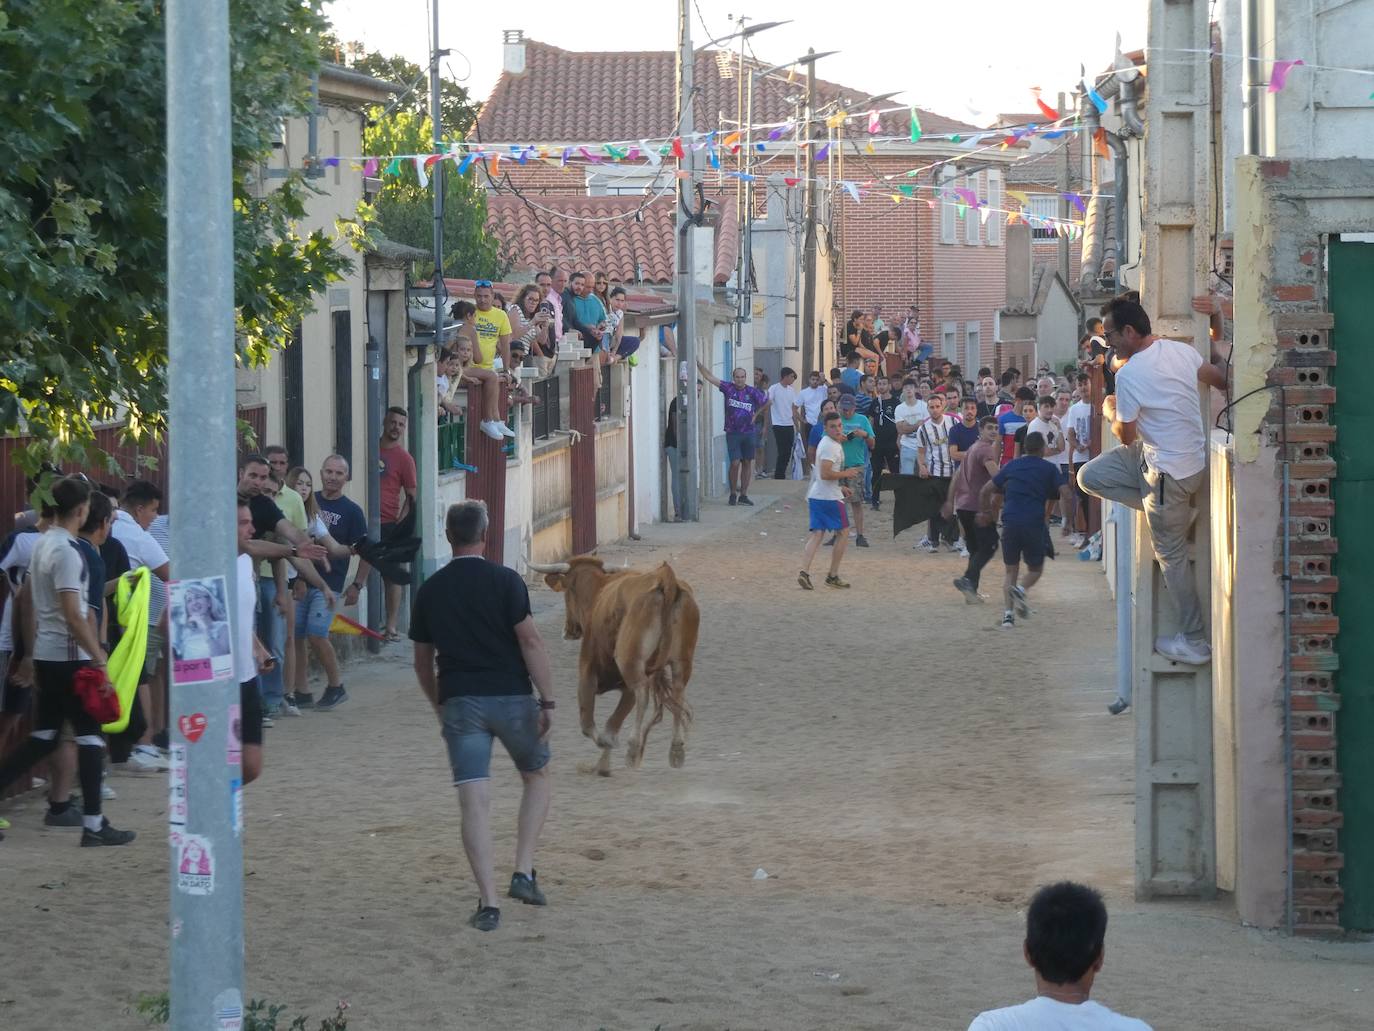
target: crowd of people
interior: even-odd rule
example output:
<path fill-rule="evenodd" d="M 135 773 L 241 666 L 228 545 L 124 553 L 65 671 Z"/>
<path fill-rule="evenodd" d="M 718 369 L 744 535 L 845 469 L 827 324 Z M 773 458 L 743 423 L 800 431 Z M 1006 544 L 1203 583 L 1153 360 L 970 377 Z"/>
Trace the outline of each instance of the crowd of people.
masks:
<path fill-rule="evenodd" d="M 168 691 L 170 662 L 232 651 L 234 674 L 240 685 L 242 781 L 249 784 L 263 769 L 262 731 L 281 718 L 334 710 L 349 699 L 330 634 L 337 614 L 356 605 L 375 567 L 385 588 L 385 623 L 374 632 L 388 641 L 402 640 L 397 629 L 408 563 L 414 554 L 416 467 L 404 444 L 407 412 L 391 408 L 375 453 L 381 469 L 381 536 L 369 540 L 367 516 L 345 493 L 352 471 L 344 455 L 327 455 L 315 475 L 278 444 L 240 457 L 237 486 L 237 563 L 223 600 L 191 583 L 183 587 L 180 609 L 169 603 L 170 551 L 169 520 L 158 485 L 136 478 L 119 489 L 103 487 L 84 476 L 47 468 L 27 485 L 38 506 L 17 516 L 15 529 L 0 544 L 0 565 L 6 587 L 0 601 L 0 728 L 28 720 L 30 735 L 0 761 L 0 790 L 33 771 L 48 794 L 47 826 L 83 828 L 82 846 L 127 844 L 135 834 L 113 828 L 102 815 L 101 803 L 117 797 L 106 772 L 155 773 L 167 771 L 170 745 Z M 127 635 L 125 651 L 137 663 L 137 686 L 127 700 L 116 694 L 106 664 Z M 132 593 L 121 602 L 120 585 L 138 574 L 149 579 L 146 617 Z M 324 677 L 324 691 L 317 699 L 307 686 L 312 654 Z M 120 720 L 99 719 L 112 705 Z M 126 721 L 116 733 L 101 728 Z"/>

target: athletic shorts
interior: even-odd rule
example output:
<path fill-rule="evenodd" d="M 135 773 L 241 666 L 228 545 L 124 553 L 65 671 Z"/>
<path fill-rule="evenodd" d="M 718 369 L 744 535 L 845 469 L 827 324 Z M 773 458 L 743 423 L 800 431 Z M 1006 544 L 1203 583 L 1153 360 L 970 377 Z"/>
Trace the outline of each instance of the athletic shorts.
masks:
<path fill-rule="evenodd" d="M 1071 480 L 1070 470 L 1068 464 L 1061 464 L 1056 466 L 1057 472 L 1057 484 L 1061 487 L 1068 485 Z"/>
<path fill-rule="evenodd" d="M 738 461 L 751 461 L 755 458 L 756 438 L 753 430 L 741 433 L 726 432 L 726 444 L 728 460 L 732 463 Z"/>
<path fill-rule="evenodd" d="M 492 742 L 498 738 L 521 773 L 532 773 L 545 767 L 551 759 L 547 743 L 540 738 L 538 702 L 534 694 L 495 696 L 458 696 L 447 699 L 442 705 L 442 734 L 446 742 L 454 785 L 489 779 Z"/>
<path fill-rule="evenodd" d="M 327 638 L 333 619 L 333 610 L 326 602 L 323 592 L 317 588 L 309 587 L 304 599 L 296 602 L 294 609 L 296 638 L 312 637 L 317 638 Z"/>
<path fill-rule="evenodd" d="M 0 652 L 0 714 L 25 715 L 31 711 L 33 695 L 32 687 L 20 685 L 9 680 L 9 673 L 13 664 L 11 652 Z"/>
<path fill-rule="evenodd" d="M 1008 565 L 1016 565 L 1023 560 L 1030 570 L 1040 569 L 1044 563 L 1046 555 L 1046 528 L 1043 523 L 1032 526 L 1002 526 L 1002 547 L 1004 563 Z"/>
<path fill-rule="evenodd" d="M 808 499 L 811 531 L 843 531 L 849 526 L 844 501 L 825 499 Z"/>
<path fill-rule="evenodd" d="M 155 675 L 164 653 L 166 642 L 166 636 L 163 626 L 160 621 L 157 625 L 150 625 L 148 630 L 143 677 L 143 682 L 149 681 Z"/>
<path fill-rule="evenodd" d="M 263 709 L 257 677 L 240 683 L 240 740 L 243 745 L 252 745 L 261 746 L 263 742 Z"/>

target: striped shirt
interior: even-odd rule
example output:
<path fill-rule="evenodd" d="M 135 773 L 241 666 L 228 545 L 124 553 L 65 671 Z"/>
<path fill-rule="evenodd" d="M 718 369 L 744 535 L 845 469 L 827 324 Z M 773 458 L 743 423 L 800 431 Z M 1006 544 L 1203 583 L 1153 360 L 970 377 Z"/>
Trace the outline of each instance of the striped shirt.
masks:
<path fill-rule="evenodd" d="M 934 418 L 929 419 L 918 428 L 915 435 L 918 450 L 922 455 L 931 476 L 937 478 L 947 478 L 953 474 L 954 464 L 950 456 L 947 416 L 937 422 Z"/>

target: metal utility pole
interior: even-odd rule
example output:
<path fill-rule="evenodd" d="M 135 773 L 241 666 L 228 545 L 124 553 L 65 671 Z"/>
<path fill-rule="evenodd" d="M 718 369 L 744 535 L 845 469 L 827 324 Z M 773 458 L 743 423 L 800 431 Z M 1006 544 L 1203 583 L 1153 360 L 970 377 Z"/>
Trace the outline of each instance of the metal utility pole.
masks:
<path fill-rule="evenodd" d="M 809 370 L 823 368 L 824 363 L 815 353 L 815 336 L 816 224 L 817 216 L 814 149 L 811 132 L 815 101 L 816 83 L 814 48 L 808 48 L 805 112 L 803 123 L 803 139 L 805 154 L 803 181 L 805 192 L 805 225 L 803 241 L 803 288 L 802 333 L 803 362 Z"/>
<path fill-rule="evenodd" d="M 443 310 L 447 295 L 443 274 L 443 245 L 445 161 L 436 161 L 432 168 L 433 212 L 433 245 L 435 268 L 433 279 L 433 298 L 435 317 L 435 335 L 436 353 L 445 343 Z M 441 88 L 439 61 L 448 52 L 439 48 L 439 0 L 431 0 L 433 49 L 430 64 L 430 100 L 433 146 L 433 153 L 440 153 L 442 148 Z"/>
<path fill-rule="evenodd" d="M 375 332 L 370 332 L 366 343 L 365 361 L 367 380 L 365 385 L 368 452 L 381 437 L 383 426 L 384 401 L 382 375 L 382 350 Z M 380 510 L 381 488 L 380 462 L 368 460 L 365 465 L 367 471 L 368 525 L 368 536 L 372 541 L 380 540 L 381 532 Z M 385 586 L 379 572 L 374 568 L 368 577 L 368 626 L 381 625 L 384 614 Z M 370 637 L 366 639 L 368 651 L 375 654 L 380 651 L 380 642 Z M 380 295 L 383 319 L 382 332 L 387 332 L 385 295 Z"/>
<path fill-rule="evenodd" d="M 235 328 L 228 0 L 169 0 L 167 7 L 167 208 L 168 212 L 170 496 L 172 571 L 178 581 L 197 579 L 216 589 L 237 621 Z M 238 680 L 232 665 L 210 662 L 197 678 L 174 666 L 171 677 L 172 761 L 169 836 L 171 925 L 170 1018 L 175 1031 L 211 1031 L 243 1021 L 243 918 Z"/>
<path fill-rule="evenodd" d="M 1070 189 L 1069 145 L 1060 146 L 1057 159 L 1058 185 L 1059 198 L 1058 205 L 1061 219 L 1067 219 L 1069 215 L 1067 195 Z M 1062 233 L 1057 233 L 1057 247 L 1058 269 L 1065 284 L 1070 283 L 1070 240 Z M 1066 114 L 1066 98 L 1064 92 L 1059 92 L 1057 108 L 1060 118 Z M 1123 259 L 1118 255 L 1118 265 Z M 1123 217 L 1118 212 L 1118 218 Z"/>
<path fill-rule="evenodd" d="M 686 145 L 680 167 L 689 174 L 679 180 L 679 201 L 677 217 L 678 259 L 676 282 L 676 300 L 679 316 L 679 339 L 681 359 L 686 367 L 686 377 L 678 379 L 678 426 L 679 467 L 683 519 L 689 521 L 699 521 L 698 457 L 699 453 L 698 427 L 699 417 L 696 386 L 699 378 L 696 308 L 694 219 L 691 214 L 697 207 L 695 152 L 691 144 L 694 130 L 694 60 L 690 24 L 690 0 L 679 0 L 679 132 Z"/>

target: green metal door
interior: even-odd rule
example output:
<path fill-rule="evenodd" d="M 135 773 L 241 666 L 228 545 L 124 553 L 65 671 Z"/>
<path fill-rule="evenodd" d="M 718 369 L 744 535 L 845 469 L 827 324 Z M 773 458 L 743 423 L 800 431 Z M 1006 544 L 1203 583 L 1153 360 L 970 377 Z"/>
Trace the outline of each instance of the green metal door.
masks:
<path fill-rule="evenodd" d="M 1374 243 L 1333 241 L 1329 245 L 1329 297 L 1335 325 L 1332 341 L 1338 359 L 1331 378 L 1338 391 L 1332 415 L 1337 428 L 1334 528 L 1340 547 L 1335 568 L 1343 589 L 1335 597 L 1335 612 L 1340 621 L 1338 685 L 1341 703 L 1336 723 L 1341 784 L 1338 801 L 1345 821 L 1340 840 L 1344 854 L 1342 923 L 1347 929 L 1374 930 L 1374 648 L 1368 645 L 1374 633 L 1374 532 L 1374 401 Z"/>

